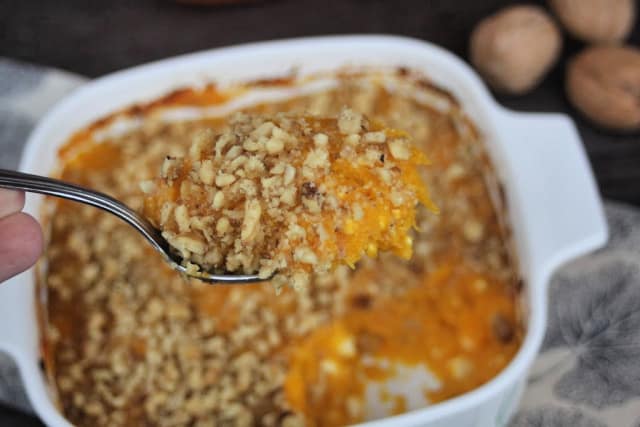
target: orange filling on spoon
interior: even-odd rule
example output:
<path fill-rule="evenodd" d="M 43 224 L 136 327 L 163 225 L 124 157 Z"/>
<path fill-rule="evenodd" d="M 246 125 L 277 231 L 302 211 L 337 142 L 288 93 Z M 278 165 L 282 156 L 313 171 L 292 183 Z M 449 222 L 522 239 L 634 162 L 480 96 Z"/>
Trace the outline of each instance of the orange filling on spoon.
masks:
<path fill-rule="evenodd" d="M 265 279 L 276 273 L 273 282 L 278 288 L 285 283 L 297 288 L 308 284 L 310 274 L 327 272 L 341 264 L 352 266 L 365 255 L 375 257 L 379 251 L 389 251 L 405 259 L 411 258 L 412 240 L 408 233 L 415 224 L 416 208 L 419 203 L 436 210 L 419 175 L 419 168 L 428 163 L 425 155 L 412 145 L 406 132 L 386 128 L 346 108 L 338 117 L 293 116 L 280 114 L 271 117 L 240 114 L 233 117 L 226 131 L 218 135 L 204 132 L 195 139 L 188 155 L 182 158 L 166 157 L 158 180 L 140 183 L 146 194 L 145 212 L 162 231 L 164 236 L 182 257 L 184 265 L 195 273 L 200 270 L 261 275 Z"/>

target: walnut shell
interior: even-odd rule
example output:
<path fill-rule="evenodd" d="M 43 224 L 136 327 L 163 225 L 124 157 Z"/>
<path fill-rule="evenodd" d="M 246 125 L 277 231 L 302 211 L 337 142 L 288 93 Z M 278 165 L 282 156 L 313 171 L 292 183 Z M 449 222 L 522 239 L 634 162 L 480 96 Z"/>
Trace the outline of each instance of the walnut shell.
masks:
<path fill-rule="evenodd" d="M 619 42 L 627 38 L 634 24 L 636 12 L 635 0 L 549 0 L 550 6 L 556 14 L 561 22 L 573 36 L 586 42 L 607 43 Z"/>
<path fill-rule="evenodd" d="M 562 44 L 561 33 L 552 19 L 542 8 L 535 6 L 514 6 L 505 9 L 481 21 L 473 31 L 470 43 L 470 58 L 472 63 L 491 87 L 498 91 L 521 95 L 533 88 L 545 75 L 557 60 Z"/>
<path fill-rule="evenodd" d="M 567 68 L 566 85 L 567 94 L 573 105 L 595 123 L 607 128 L 625 131 L 631 131 L 640 130 L 640 50 L 633 47 L 611 46 L 594 46 L 587 49 L 571 60 Z"/>

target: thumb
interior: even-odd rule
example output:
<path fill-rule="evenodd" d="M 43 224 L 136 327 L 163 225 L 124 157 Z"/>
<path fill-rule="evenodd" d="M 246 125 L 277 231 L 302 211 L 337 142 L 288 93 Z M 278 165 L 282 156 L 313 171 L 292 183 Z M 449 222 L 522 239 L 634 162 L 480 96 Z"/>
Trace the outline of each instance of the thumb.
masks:
<path fill-rule="evenodd" d="M 41 229 L 37 221 L 29 215 L 24 213 L 16 213 L 0 218 L 0 283 L 31 267 L 37 261 L 43 250 L 43 238 Z"/>

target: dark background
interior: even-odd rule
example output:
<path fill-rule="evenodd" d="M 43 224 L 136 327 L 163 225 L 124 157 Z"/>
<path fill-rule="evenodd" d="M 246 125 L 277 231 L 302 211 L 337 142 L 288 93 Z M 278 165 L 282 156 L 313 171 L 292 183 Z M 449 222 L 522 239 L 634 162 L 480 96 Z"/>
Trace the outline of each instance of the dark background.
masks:
<path fill-rule="evenodd" d="M 93 77 L 138 64 L 178 54 L 245 42 L 311 35 L 361 33 L 392 33 L 419 38 L 439 44 L 466 58 L 469 33 L 477 21 L 506 5 L 524 2 L 503 0 L 264 0 L 246 4 L 209 7 L 180 5 L 169 0 L 60 0 L 56 1 L 0 0 L 0 55 L 59 68 Z M 603 196 L 640 205 L 640 135 L 614 135 L 600 131 L 578 116 L 568 104 L 563 91 L 564 63 L 584 45 L 566 36 L 563 57 L 540 87 L 529 95 L 518 97 L 498 96 L 498 101 L 515 110 L 565 112 L 571 114 L 576 120 L 595 171 Z M 0 425 L 15 426 L 39 425 L 35 420 L 0 407 Z M 637 46 L 640 42 L 640 28 L 637 24 L 629 42 Z M 542 0 L 527 3 L 545 4 Z"/>

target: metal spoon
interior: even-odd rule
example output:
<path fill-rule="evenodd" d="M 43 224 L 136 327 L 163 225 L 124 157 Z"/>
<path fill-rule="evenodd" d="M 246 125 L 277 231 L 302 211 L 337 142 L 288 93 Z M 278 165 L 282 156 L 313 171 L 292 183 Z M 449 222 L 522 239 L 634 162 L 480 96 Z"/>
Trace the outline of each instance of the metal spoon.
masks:
<path fill-rule="evenodd" d="M 270 279 L 262 279 L 256 275 L 214 274 L 206 272 L 190 273 L 181 264 L 182 259 L 170 250 L 170 246 L 159 230 L 152 225 L 147 219 L 117 200 L 105 194 L 87 189 L 82 187 L 51 178 L 14 171 L 0 169 L 0 188 L 5 188 L 43 194 L 62 198 L 90 205 L 104 210 L 122 219 L 141 233 L 156 250 L 162 254 L 165 260 L 171 267 L 180 272 L 208 283 L 229 284 L 244 284 L 264 281 Z"/>

